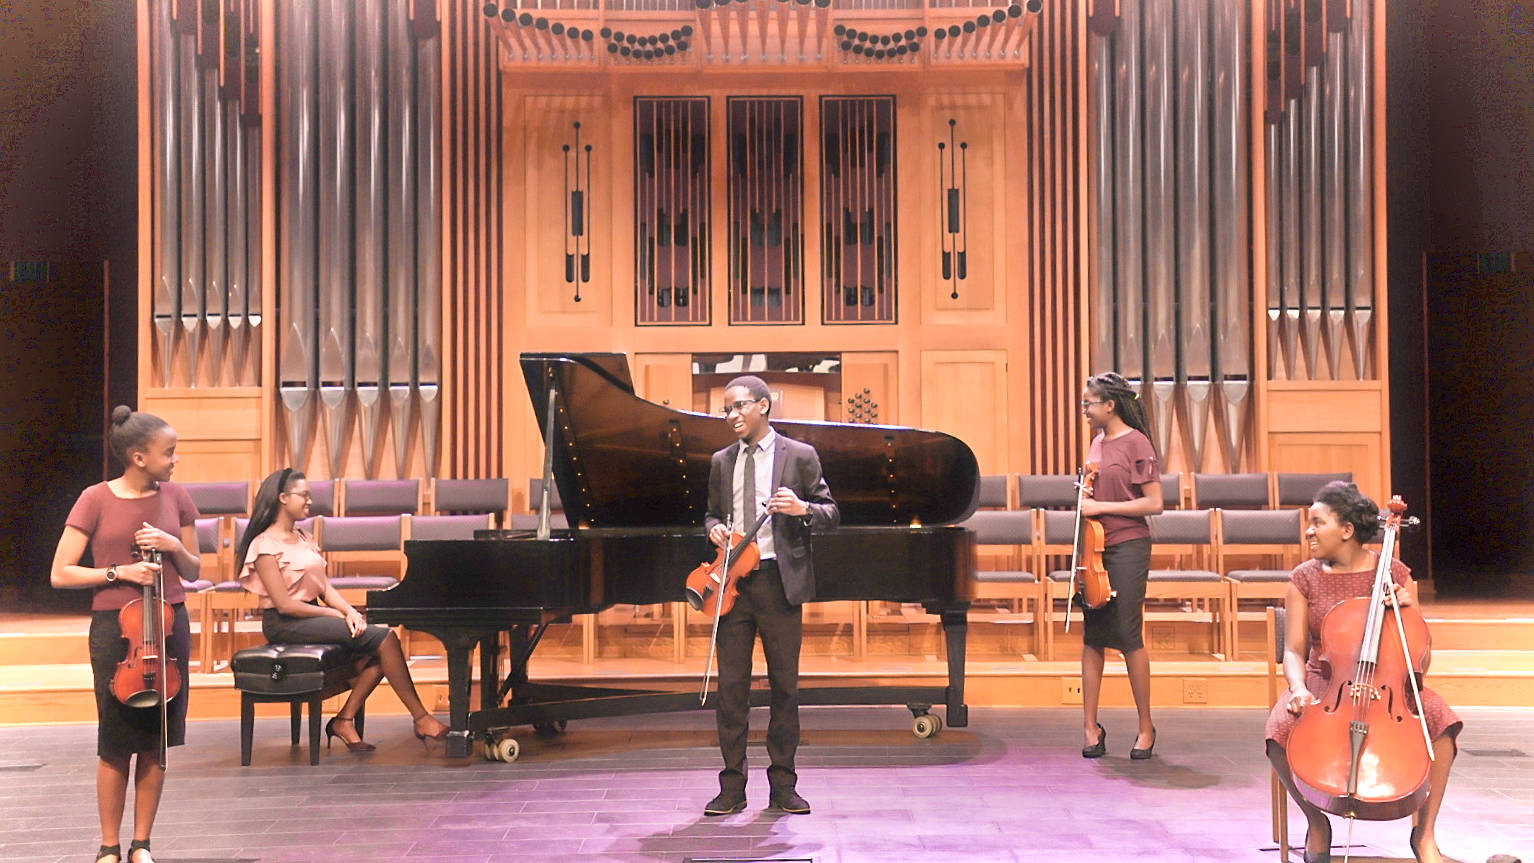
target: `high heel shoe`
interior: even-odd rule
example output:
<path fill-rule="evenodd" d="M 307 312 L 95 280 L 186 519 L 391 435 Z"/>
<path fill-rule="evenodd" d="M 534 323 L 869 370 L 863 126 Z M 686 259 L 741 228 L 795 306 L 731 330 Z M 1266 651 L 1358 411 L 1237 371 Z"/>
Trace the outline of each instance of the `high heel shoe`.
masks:
<path fill-rule="evenodd" d="M 1103 757 L 1106 752 L 1106 734 L 1105 729 L 1098 722 L 1096 728 L 1099 732 L 1099 740 L 1096 744 L 1089 746 L 1084 746 L 1080 752 L 1083 758 L 1093 759 Z"/>
<path fill-rule="evenodd" d="M 368 752 L 376 750 L 376 746 L 361 740 L 355 741 L 348 741 L 333 728 L 337 720 L 351 722 L 353 720 L 349 718 L 337 716 L 329 720 L 325 726 L 327 749 L 331 748 L 332 738 L 340 737 L 349 752 Z"/>
<path fill-rule="evenodd" d="M 1128 756 L 1133 760 L 1147 760 L 1152 757 L 1157 735 L 1154 725 L 1152 731 L 1150 745 L 1145 748 L 1132 747 Z"/>
<path fill-rule="evenodd" d="M 426 734 L 413 727 L 413 732 L 416 738 L 421 741 L 424 747 L 427 745 L 425 741 L 429 740 L 442 741 L 447 737 L 451 730 L 449 726 L 443 725 L 438 732 L 430 734 Z"/>

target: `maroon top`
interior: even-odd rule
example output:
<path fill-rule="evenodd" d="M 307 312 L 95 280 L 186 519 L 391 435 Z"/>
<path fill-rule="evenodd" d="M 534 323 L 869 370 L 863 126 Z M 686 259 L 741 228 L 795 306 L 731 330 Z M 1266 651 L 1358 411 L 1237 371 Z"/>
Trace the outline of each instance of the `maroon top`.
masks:
<path fill-rule="evenodd" d="M 121 566 L 136 562 L 140 556 L 132 538 L 145 522 L 175 536 L 181 537 L 183 527 L 193 525 L 199 514 L 190 496 L 184 488 L 169 482 L 160 483 L 158 492 L 142 498 L 126 499 L 116 496 L 105 481 L 84 490 L 67 517 L 66 524 L 87 534 L 92 558 L 96 567 Z M 123 581 L 96 587 L 92 602 L 92 611 L 117 610 L 141 595 L 140 586 Z M 173 557 L 166 555 L 161 558 L 164 565 L 164 599 L 172 604 L 184 602 L 185 594 Z"/>
<path fill-rule="evenodd" d="M 1131 429 L 1126 433 L 1112 440 L 1099 433 L 1092 441 L 1087 460 L 1098 464 L 1099 472 L 1094 488 L 1094 499 L 1103 502 L 1125 502 L 1140 498 L 1140 487 L 1145 483 L 1160 480 L 1161 471 L 1153 446 L 1147 437 L 1137 430 Z M 1104 529 L 1104 545 L 1110 547 L 1131 540 L 1151 536 L 1145 517 L 1105 514 L 1097 518 Z"/>

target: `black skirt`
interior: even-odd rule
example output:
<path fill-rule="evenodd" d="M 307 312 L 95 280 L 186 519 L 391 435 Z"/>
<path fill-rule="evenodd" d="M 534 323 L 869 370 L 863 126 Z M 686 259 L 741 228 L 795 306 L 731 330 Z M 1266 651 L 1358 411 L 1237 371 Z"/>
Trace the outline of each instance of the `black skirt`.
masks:
<path fill-rule="evenodd" d="M 134 754 L 158 751 L 160 743 L 160 708 L 131 708 L 119 702 L 111 690 L 118 664 L 127 657 L 128 644 L 121 634 L 118 611 L 93 611 L 89 637 L 89 646 L 98 714 L 98 756 L 118 758 Z M 168 651 L 180 673 L 181 692 L 166 705 L 168 746 L 184 745 L 189 688 L 188 665 L 191 640 L 187 613 L 183 604 L 174 604 L 174 624 L 166 639 Z"/>
<path fill-rule="evenodd" d="M 1143 648 L 1143 606 L 1147 585 L 1151 548 L 1149 537 L 1126 541 L 1106 548 L 1103 553 L 1104 565 L 1116 596 L 1100 609 L 1083 609 L 1084 624 L 1083 639 L 1087 646 L 1099 649 L 1112 648 L 1125 652 Z"/>
<path fill-rule="evenodd" d="M 352 636 L 344 619 L 331 616 L 315 616 L 307 617 L 283 615 L 275 609 L 266 609 L 263 614 L 263 634 L 270 643 L 309 644 L 332 644 L 343 646 L 354 653 L 376 654 L 389 633 L 389 628 L 381 625 L 369 625 L 358 635 Z"/>

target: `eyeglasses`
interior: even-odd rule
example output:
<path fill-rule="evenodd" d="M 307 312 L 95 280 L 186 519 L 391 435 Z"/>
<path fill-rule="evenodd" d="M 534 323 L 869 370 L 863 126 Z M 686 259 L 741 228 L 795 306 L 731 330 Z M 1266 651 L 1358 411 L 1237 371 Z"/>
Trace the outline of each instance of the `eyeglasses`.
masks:
<path fill-rule="evenodd" d="M 1107 400 L 1100 400 L 1083 400 L 1079 402 L 1080 408 L 1084 410 L 1093 405 L 1104 404 Z"/>
<path fill-rule="evenodd" d="M 739 400 L 726 404 L 720 408 L 721 414 L 727 415 L 733 412 L 743 412 L 746 407 L 761 400 L 759 399 L 749 399 L 747 400 Z"/>
<path fill-rule="evenodd" d="M 306 501 L 312 500 L 311 495 L 309 491 L 304 491 L 300 492 L 296 491 L 281 492 L 281 496 L 290 495 L 299 495 Z"/>

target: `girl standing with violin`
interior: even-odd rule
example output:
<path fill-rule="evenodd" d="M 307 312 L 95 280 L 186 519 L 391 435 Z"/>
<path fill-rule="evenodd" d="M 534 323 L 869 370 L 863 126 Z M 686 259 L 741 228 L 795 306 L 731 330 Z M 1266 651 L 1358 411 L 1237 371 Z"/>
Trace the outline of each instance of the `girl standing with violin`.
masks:
<path fill-rule="evenodd" d="M 413 732 L 418 739 L 444 740 L 450 728 L 431 715 L 418 696 L 399 639 L 389 627 L 368 624 L 365 618 L 332 587 L 326 575 L 326 563 L 312 539 L 294 524 L 308 515 L 311 500 L 305 474 L 288 468 L 271 473 L 259 486 L 249 523 L 236 548 L 236 560 L 242 561 L 239 579 L 245 588 L 259 597 L 263 613 L 263 634 L 270 643 L 337 644 L 359 656 L 357 671 L 348 699 L 325 727 L 327 742 L 338 736 L 350 752 L 368 752 L 377 747 L 360 739 L 353 720 L 377 684 L 385 677 L 414 719 Z"/>
<path fill-rule="evenodd" d="M 182 580 L 196 580 L 201 566 L 195 547 L 196 508 L 186 490 L 169 482 L 177 461 L 177 434 L 163 419 L 119 405 L 112 413 L 108 442 L 113 455 L 126 466 L 121 477 L 91 486 L 82 493 L 67 518 L 51 569 L 51 584 L 57 588 L 94 590 L 89 645 L 98 713 L 97 799 L 102 835 L 96 863 L 154 863 L 148 846 L 166 774 L 160 764 L 161 709 L 128 706 L 113 695 L 113 679 L 129 652 L 120 612 L 159 579 L 163 586 L 162 600 L 173 607 L 173 625 L 166 635 L 167 648 L 184 685 L 166 705 L 163 741 L 170 746 L 184 744 L 190 638 Z M 133 838 L 126 858 L 118 845 L 131 760 L 137 756 L 134 772 L 135 802 Z M 144 560 L 147 548 L 160 552 L 160 564 Z M 79 563 L 88 547 L 94 566 Z"/>
<path fill-rule="evenodd" d="M 1093 495 L 1081 500 L 1080 517 L 1099 520 L 1104 536 L 1103 562 L 1115 597 L 1098 609 L 1084 608 L 1082 664 L 1084 723 L 1083 758 L 1101 758 L 1106 752 L 1106 734 L 1097 716 L 1107 647 L 1122 652 L 1138 714 L 1138 733 L 1129 753 L 1134 761 L 1152 757 L 1156 733 L 1150 713 L 1150 667 L 1142 636 L 1143 604 L 1148 577 L 1151 545 L 1147 516 L 1162 512 L 1161 470 L 1142 406 L 1126 379 L 1110 371 L 1089 378 L 1081 394 L 1080 408 L 1094 433 L 1087 460 L 1099 467 Z"/>
<path fill-rule="evenodd" d="M 1266 750 L 1274 770 L 1307 817 L 1308 828 L 1303 856 L 1306 863 L 1323 863 L 1330 860 L 1331 826 L 1325 812 L 1305 800 L 1297 789 L 1288 761 L 1287 743 L 1300 715 L 1329 688 L 1328 667 L 1320 662 L 1322 623 L 1329 611 L 1346 599 L 1371 596 L 1379 554 L 1364 547 L 1379 532 L 1378 507 L 1352 484 L 1338 481 L 1321 488 L 1311 506 L 1305 535 L 1312 559 L 1295 568 L 1284 603 L 1287 615 L 1283 669 L 1289 688 L 1279 696 L 1266 725 Z M 1422 688 L 1419 701 L 1432 741 L 1433 760 L 1428 775 L 1428 796 L 1414 816 L 1409 842 L 1414 857 L 1423 863 L 1442 861 L 1433 831 L 1463 723 L 1438 694 Z M 1386 599 L 1408 608 L 1417 602 L 1416 589 L 1408 568 L 1396 559 L 1390 564 L 1393 583 Z"/>

